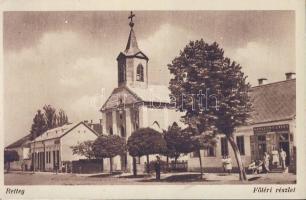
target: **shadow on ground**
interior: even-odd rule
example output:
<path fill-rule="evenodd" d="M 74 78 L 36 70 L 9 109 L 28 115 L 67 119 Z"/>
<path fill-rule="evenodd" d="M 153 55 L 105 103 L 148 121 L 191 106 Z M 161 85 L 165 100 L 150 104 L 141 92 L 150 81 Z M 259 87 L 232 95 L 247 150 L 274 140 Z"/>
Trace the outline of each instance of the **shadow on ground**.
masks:
<path fill-rule="evenodd" d="M 256 177 L 249 178 L 248 181 L 254 181 L 261 178 L 260 176 L 256 176 Z"/>
<path fill-rule="evenodd" d="M 175 175 L 159 180 L 154 179 L 156 178 L 147 179 L 138 181 L 141 182 L 204 182 L 202 181 L 211 182 L 217 182 L 220 180 L 209 180 L 205 178 L 201 179 L 200 177 L 202 176 L 199 174 L 183 174 L 181 175 Z"/>
<path fill-rule="evenodd" d="M 87 177 L 94 178 L 98 178 L 109 177 L 119 175 L 123 173 L 121 172 L 113 172 L 111 173 L 100 174 L 94 175 L 89 176 Z"/>
<path fill-rule="evenodd" d="M 148 174 L 144 175 L 135 175 L 137 176 L 131 175 L 119 176 L 119 178 L 147 178 L 148 176 L 148 178 L 152 176 L 150 175 L 146 175 Z"/>

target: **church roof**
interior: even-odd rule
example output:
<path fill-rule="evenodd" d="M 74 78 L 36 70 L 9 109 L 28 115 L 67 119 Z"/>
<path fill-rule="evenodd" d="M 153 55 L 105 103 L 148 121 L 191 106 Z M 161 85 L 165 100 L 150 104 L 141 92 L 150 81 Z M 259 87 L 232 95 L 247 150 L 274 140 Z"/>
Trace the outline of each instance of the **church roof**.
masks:
<path fill-rule="evenodd" d="M 147 102 L 152 103 L 150 102 L 163 103 L 170 103 L 170 98 L 169 96 L 170 92 L 167 86 L 161 85 L 149 85 L 149 86 L 145 88 L 137 87 L 124 86 L 116 88 L 115 88 L 110 96 L 106 101 L 100 110 L 104 110 L 118 107 L 119 102 L 120 100 L 118 99 L 124 99 L 124 103 L 127 105 L 142 102 Z"/>
<path fill-rule="evenodd" d="M 170 91 L 167 86 L 161 85 L 150 85 L 146 88 L 136 87 L 128 87 L 130 91 L 131 91 L 138 97 L 143 101 L 146 102 L 170 103 L 170 99 L 169 94 L 170 96 Z"/>
<path fill-rule="evenodd" d="M 251 115 L 252 119 L 252 123 L 254 124 L 284 120 L 293 119 L 296 114 L 296 83 L 295 79 L 290 79 L 292 80 L 288 80 L 252 87 L 250 95 L 253 105 L 254 112 Z"/>

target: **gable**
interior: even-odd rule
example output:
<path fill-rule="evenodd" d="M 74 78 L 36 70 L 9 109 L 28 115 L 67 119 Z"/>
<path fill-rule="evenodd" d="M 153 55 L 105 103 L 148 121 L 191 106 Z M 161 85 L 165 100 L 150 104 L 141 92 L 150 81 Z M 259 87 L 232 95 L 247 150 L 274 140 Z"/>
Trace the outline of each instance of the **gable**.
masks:
<path fill-rule="evenodd" d="M 97 138 L 98 137 L 97 133 L 82 122 L 70 130 L 60 137 L 62 141 L 65 141 L 65 144 L 72 143 L 70 144 L 74 144 L 76 140 L 77 141 L 93 140 Z"/>
<path fill-rule="evenodd" d="M 134 94 L 128 89 L 124 87 L 120 87 L 113 90 L 112 94 L 110 96 L 106 101 L 100 110 L 104 110 L 112 108 L 116 108 L 119 106 L 120 102 L 121 99 L 123 103 L 127 104 L 131 104 L 142 101 L 141 99 Z"/>

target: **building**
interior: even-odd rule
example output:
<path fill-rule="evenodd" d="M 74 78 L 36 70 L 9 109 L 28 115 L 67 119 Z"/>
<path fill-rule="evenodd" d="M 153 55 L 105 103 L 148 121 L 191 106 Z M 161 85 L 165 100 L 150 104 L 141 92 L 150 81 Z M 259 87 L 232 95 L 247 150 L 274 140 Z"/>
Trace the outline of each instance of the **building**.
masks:
<path fill-rule="evenodd" d="M 31 139 L 31 134 L 28 134 L 15 142 L 9 145 L 4 149 L 7 150 L 13 150 L 17 152 L 19 156 L 19 160 L 10 163 L 10 169 L 13 170 L 29 170 L 31 165 L 30 154 L 30 144 L 32 137 Z"/>
<path fill-rule="evenodd" d="M 65 169 L 67 170 L 72 161 L 75 161 L 80 159 L 84 159 L 86 157 L 79 155 L 73 155 L 71 147 L 85 141 L 90 140 L 94 140 L 97 138 L 98 134 L 83 122 L 75 124 L 68 124 L 63 126 L 48 130 L 31 142 L 31 156 L 33 165 L 36 171 L 53 171 L 57 166 L 61 166 L 59 170 Z"/>
<path fill-rule="evenodd" d="M 133 131 L 141 127 L 147 127 L 151 126 L 157 121 L 161 129 L 165 129 L 175 121 L 179 121 L 180 115 L 172 109 L 168 109 L 164 107 L 170 103 L 168 87 L 164 85 L 153 85 L 149 84 L 149 75 L 148 71 L 149 65 L 149 58 L 139 49 L 135 33 L 133 29 L 134 24 L 131 15 L 130 30 L 126 47 L 124 51 L 119 53 L 117 58 L 118 68 L 118 87 L 114 89 L 110 96 L 103 105 L 100 111 L 102 112 L 103 130 L 103 134 L 111 135 L 114 134 L 119 135 L 127 139 Z M 113 168 L 116 170 L 131 171 L 132 167 L 132 158 L 126 155 L 114 157 Z M 140 166 L 145 162 L 143 158 L 138 160 L 138 169 L 142 167 Z M 106 161 L 105 165 L 110 165 Z"/>
<path fill-rule="evenodd" d="M 246 166 L 253 160 L 263 159 L 264 152 L 271 153 L 273 149 L 278 151 L 282 148 L 286 152 L 287 156 L 286 164 L 289 166 L 291 171 L 295 171 L 296 131 L 295 132 L 296 123 L 295 119 L 296 115 L 296 79 L 293 77 L 294 73 L 286 73 L 286 80 L 272 83 L 266 83 L 259 79 L 259 85 L 251 88 L 250 94 L 254 110 L 251 115 L 251 121 L 250 125 L 237 128 L 236 132 L 234 133 L 236 142 L 240 151 L 244 165 Z M 222 168 L 222 156 L 229 155 L 232 159 L 234 169 L 237 165 L 233 151 L 225 136 L 220 135 L 216 147 L 201 151 L 202 152 L 204 167 L 206 171 L 220 171 Z M 188 160 L 188 167 L 190 171 L 199 169 L 198 158 L 193 153 Z"/>
<path fill-rule="evenodd" d="M 142 127 L 153 127 L 156 121 L 159 125 L 158 129 L 165 129 L 174 122 L 180 122 L 181 113 L 169 108 L 170 101 L 169 96 L 170 93 L 167 86 L 149 84 L 149 59 L 147 55 L 142 52 L 138 46 L 136 36 L 134 31 L 133 14 L 130 15 L 130 31 L 126 47 L 124 51 L 119 53 L 117 58 L 118 68 L 118 87 L 116 87 L 101 108 L 103 124 L 103 134 L 111 135 L 116 134 L 127 139 L 131 134 L 135 130 Z M 269 84 L 265 84 L 266 78 L 259 79 L 259 85 L 252 88 L 250 94 L 253 104 L 254 110 L 252 114 L 252 122 L 250 125 L 237 128 L 234 135 L 242 156 L 243 163 L 246 167 L 253 160 L 262 159 L 264 151 L 270 153 L 273 149 L 278 150 L 282 147 L 287 153 L 287 164 L 294 165 L 295 150 L 295 118 L 296 110 L 295 101 L 296 97 L 294 73 L 286 73 L 286 80 Z M 234 154 L 227 140 L 223 135 L 219 135 L 217 145 L 201 151 L 201 155 L 204 165 L 205 171 L 218 171 L 222 170 L 222 156 L 229 155 L 232 159 L 233 168 L 237 167 Z M 128 154 L 114 157 L 113 170 L 131 171 L 132 167 L 132 158 Z M 188 161 L 188 170 L 193 171 L 199 169 L 198 155 L 194 152 L 189 155 L 180 158 Z M 138 159 L 138 169 L 142 167 L 145 159 Z M 110 165 L 106 161 L 105 165 Z"/>

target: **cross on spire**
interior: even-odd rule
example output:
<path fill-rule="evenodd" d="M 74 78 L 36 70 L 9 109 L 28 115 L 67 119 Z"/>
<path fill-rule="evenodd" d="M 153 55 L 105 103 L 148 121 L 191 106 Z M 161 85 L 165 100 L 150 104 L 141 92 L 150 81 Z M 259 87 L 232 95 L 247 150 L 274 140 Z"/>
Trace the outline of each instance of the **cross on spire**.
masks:
<path fill-rule="evenodd" d="M 135 14 L 133 14 L 132 10 L 130 13 L 130 16 L 127 18 L 130 19 L 129 25 L 132 29 L 134 25 L 133 18 L 134 16 L 135 18 Z"/>

